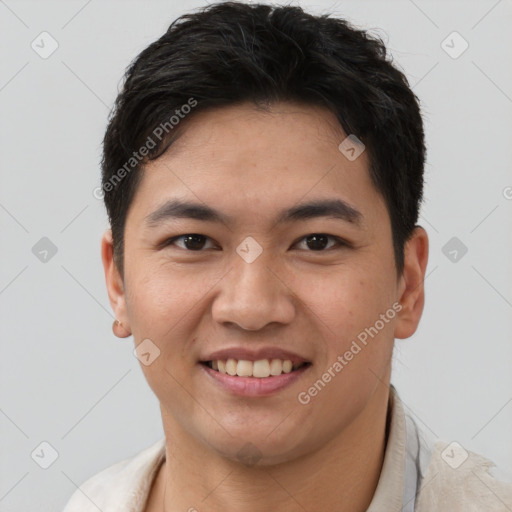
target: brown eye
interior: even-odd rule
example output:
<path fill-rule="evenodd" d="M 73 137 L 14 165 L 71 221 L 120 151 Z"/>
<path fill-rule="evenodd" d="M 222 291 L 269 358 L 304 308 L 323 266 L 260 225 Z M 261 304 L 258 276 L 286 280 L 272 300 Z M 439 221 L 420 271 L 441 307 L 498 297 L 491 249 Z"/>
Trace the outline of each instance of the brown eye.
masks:
<path fill-rule="evenodd" d="M 183 240 L 183 246 L 177 246 L 190 251 L 200 251 L 204 248 L 206 240 L 210 240 L 206 236 L 199 234 L 186 234 L 180 236 L 174 237 L 168 240 L 165 244 L 165 246 L 176 245 L 175 242 L 180 239 Z"/>
<path fill-rule="evenodd" d="M 331 235 L 319 233 L 314 233 L 307 236 L 301 239 L 300 244 L 304 240 L 306 246 L 310 251 L 323 252 L 325 251 L 326 247 L 329 249 L 336 245 L 340 246 L 347 245 L 339 238 Z M 329 239 L 336 241 L 334 244 L 328 247 Z"/>

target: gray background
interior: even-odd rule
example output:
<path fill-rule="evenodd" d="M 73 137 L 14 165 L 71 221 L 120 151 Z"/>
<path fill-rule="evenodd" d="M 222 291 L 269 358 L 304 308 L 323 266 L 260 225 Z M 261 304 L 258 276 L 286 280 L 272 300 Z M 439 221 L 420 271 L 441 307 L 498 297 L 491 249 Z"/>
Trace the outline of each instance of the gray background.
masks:
<path fill-rule="evenodd" d="M 102 203 L 92 195 L 99 182 L 99 160 L 106 121 L 125 67 L 147 45 L 162 34 L 173 19 L 204 2 L 32 1 L 0 0 L 0 47 L 1 165 L 0 216 L 2 243 L 0 274 L 1 356 L 0 365 L 0 511 L 59 511 L 79 484 L 100 470 L 149 446 L 163 435 L 158 403 L 145 381 L 130 338 L 120 341 L 111 334 L 112 313 L 107 299 L 100 257 L 100 236 L 108 224 Z M 381 35 L 422 101 L 429 152 L 426 170 L 426 193 L 421 222 L 429 233 L 431 246 L 426 285 L 427 300 L 421 325 L 412 339 L 396 341 L 393 381 L 409 410 L 413 412 L 422 428 L 447 441 L 454 441 L 497 462 L 500 476 L 512 481 L 512 314 L 512 188 L 511 157 L 512 125 L 512 4 L 510 0 L 448 1 L 390 1 L 301 2 L 313 12 L 333 12 Z M 44 60 L 30 45 L 45 30 L 58 42 L 58 49 Z M 470 44 L 457 59 L 449 55 L 440 44 L 455 30 Z M 41 262 L 31 249 L 45 236 L 57 247 L 57 253 Z M 443 247 L 455 236 L 469 251 L 455 262 L 443 254 Z M 50 462 L 50 451 L 42 442 L 50 443 L 59 456 L 47 470 L 38 465 Z M 461 49 L 462 40 L 448 38 L 452 53 Z"/>

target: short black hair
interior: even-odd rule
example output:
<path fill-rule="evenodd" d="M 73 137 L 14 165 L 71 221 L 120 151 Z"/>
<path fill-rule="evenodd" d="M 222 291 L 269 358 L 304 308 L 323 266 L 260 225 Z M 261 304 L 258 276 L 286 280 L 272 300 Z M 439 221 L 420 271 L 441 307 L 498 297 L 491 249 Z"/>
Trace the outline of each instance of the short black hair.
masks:
<path fill-rule="evenodd" d="M 415 228 L 422 199 L 425 150 L 423 125 L 418 98 L 412 91 L 405 76 L 393 63 L 381 38 L 356 28 L 346 21 L 328 14 L 315 16 L 296 6 L 278 6 L 224 2 L 210 5 L 175 19 L 163 36 L 151 44 L 134 59 L 125 72 L 123 86 L 115 101 L 103 142 L 102 175 L 103 195 L 112 230 L 115 262 L 122 275 L 125 220 L 146 163 L 161 156 L 170 146 L 181 126 L 180 120 L 205 110 L 249 101 L 260 107 L 282 101 L 324 106 L 334 113 L 346 135 L 356 135 L 365 145 L 369 155 L 371 180 L 384 199 L 390 216 L 396 269 L 400 275 L 404 264 L 404 245 Z"/>

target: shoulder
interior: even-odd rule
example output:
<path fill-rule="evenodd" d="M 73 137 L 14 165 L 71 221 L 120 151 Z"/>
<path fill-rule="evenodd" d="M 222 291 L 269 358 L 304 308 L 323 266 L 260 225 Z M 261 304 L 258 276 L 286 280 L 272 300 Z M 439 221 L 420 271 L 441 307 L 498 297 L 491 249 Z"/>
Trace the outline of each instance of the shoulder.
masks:
<path fill-rule="evenodd" d="M 448 443 L 444 441 L 437 441 L 433 447 L 428 469 L 421 483 L 417 506 L 417 512 L 428 512 L 440 510 L 449 510 L 453 512 L 512 512 L 512 484 L 498 480 L 489 472 L 495 465 L 492 461 L 476 453 L 466 450 L 457 443 Z"/>
<path fill-rule="evenodd" d="M 103 512 L 119 512 L 129 510 L 136 512 L 143 509 L 154 475 L 165 455 L 165 436 L 149 447 L 141 451 L 134 456 L 126 458 L 104 469 L 91 477 L 81 484 L 68 501 L 63 512 L 97 512 L 99 508 Z"/>

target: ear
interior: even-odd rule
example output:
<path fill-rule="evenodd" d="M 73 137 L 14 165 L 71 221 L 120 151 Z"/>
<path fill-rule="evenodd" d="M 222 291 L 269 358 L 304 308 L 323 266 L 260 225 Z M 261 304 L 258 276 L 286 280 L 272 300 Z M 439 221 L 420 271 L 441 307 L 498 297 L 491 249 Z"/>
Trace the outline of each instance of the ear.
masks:
<path fill-rule="evenodd" d="M 105 276 L 107 290 L 111 306 L 115 314 L 116 319 L 120 321 L 123 327 L 122 335 L 115 332 L 118 337 L 126 337 L 130 335 L 130 330 L 129 319 L 127 313 L 125 293 L 123 280 L 115 263 L 114 258 L 113 242 L 111 229 L 107 229 L 103 235 L 101 242 L 101 253 Z"/>
<path fill-rule="evenodd" d="M 402 307 L 397 316 L 394 334 L 395 338 L 403 339 L 411 336 L 416 330 L 422 314 L 424 305 L 424 283 L 425 275 L 428 259 L 428 249 L 429 245 L 428 236 L 425 230 L 421 226 L 416 226 L 410 238 L 406 243 L 404 247 L 404 268 L 401 276 L 399 280 L 399 301 Z"/>

